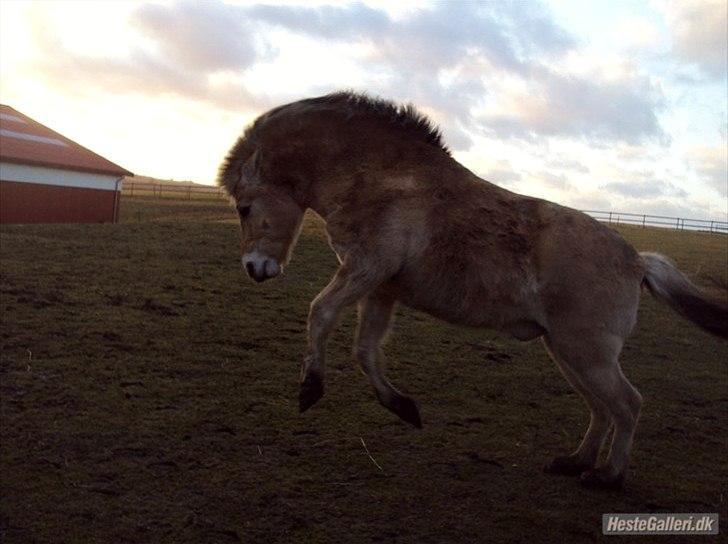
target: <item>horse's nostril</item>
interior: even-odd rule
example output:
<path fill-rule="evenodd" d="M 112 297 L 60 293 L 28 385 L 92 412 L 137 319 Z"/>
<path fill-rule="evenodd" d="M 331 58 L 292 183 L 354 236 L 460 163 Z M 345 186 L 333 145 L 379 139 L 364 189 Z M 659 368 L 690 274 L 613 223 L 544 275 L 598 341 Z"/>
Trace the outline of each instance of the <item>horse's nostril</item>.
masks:
<path fill-rule="evenodd" d="M 251 278 L 255 276 L 255 268 L 253 263 L 251 262 L 247 262 L 245 266 L 248 274 Z"/>

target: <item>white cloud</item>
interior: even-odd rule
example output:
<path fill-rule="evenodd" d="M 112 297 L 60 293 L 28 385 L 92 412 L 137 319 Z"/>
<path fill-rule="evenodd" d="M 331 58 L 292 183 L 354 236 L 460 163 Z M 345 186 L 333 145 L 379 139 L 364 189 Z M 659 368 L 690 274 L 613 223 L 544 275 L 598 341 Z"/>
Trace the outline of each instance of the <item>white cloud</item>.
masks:
<path fill-rule="evenodd" d="M 728 5 L 725 0 L 674 0 L 661 4 L 672 35 L 673 45 L 673 53 L 682 61 L 696 68 L 705 76 L 724 80 L 726 76 L 726 64 L 728 60 Z"/>
<path fill-rule="evenodd" d="M 519 95 L 510 94 L 504 108 L 493 107 L 484 119 L 487 126 L 501 136 L 532 137 L 541 135 L 570 137 L 590 139 L 598 142 L 619 141 L 633 144 L 652 139 L 666 144 L 669 139 L 660 126 L 657 114 L 663 103 L 661 90 L 644 77 L 635 77 L 617 82 L 594 77 L 578 77 L 560 74 L 542 67 L 535 67 L 526 89 Z"/>
<path fill-rule="evenodd" d="M 702 181 L 715 190 L 721 196 L 725 198 L 728 194 L 728 149 L 725 144 L 721 146 L 698 146 L 694 147 L 688 151 L 688 162 L 700 177 Z"/>
<path fill-rule="evenodd" d="M 619 79 L 598 73 L 570 73 L 554 67 L 577 46 L 576 40 L 556 24 L 545 6 L 533 2 L 525 10 L 521 4 L 456 2 L 436 4 L 395 19 L 386 12 L 362 4 L 310 7 L 263 4 L 234 6 L 215 1 L 203 3 L 142 4 L 133 11 L 129 24 L 142 39 L 136 41 L 125 58 L 104 59 L 68 51 L 39 67 L 47 79 L 62 87 L 93 86 L 123 91 L 173 95 L 203 101 L 232 110 L 273 105 L 276 94 L 280 101 L 302 97 L 305 92 L 328 91 L 355 82 L 363 88 L 394 99 L 416 102 L 441 123 L 452 149 L 468 149 L 474 132 L 502 137 L 563 136 L 605 141 L 639 142 L 646 139 L 667 140 L 656 115 L 661 105 L 661 91 L 646 78 L 631 73 Z M 269 80 L 278 82 L 276 93 L 253 94 L 246 82 L 267 71 Z M 62 41 L 44 29 L 37 34 L 47 53 L 63 50 Z M 337 47 L 318 50 L 315 45 L 291 47 L 302 36 L 323 45 L 334 41 Z M 293 50 L 298 63 L 283 74 L 284 58 L 290 58 Z M 349 69 L 332 72 L 328 79 L 320 68 L 335 64 Z M 270 39 L 282 30 L 289 35 L 273 43 Z M 220 72 L 230 72 L 234 77 L 220 78 Z"/>
<path fill-rule="evenodd" d="M 670 183 L 654 179 L 646 180 L 632 180 L 607 183 L 600 188 L 609 192 L 614 193 L 635 199 L 652 199 L 658 197 L 668 196 L 684 198 L 688 196 L 686 191 Z"/>

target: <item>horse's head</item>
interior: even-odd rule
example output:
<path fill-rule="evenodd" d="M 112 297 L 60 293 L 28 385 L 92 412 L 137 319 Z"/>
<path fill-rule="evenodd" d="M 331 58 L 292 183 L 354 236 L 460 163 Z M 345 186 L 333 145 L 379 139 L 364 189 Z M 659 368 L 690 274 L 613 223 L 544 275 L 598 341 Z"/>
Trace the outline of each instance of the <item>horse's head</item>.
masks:
<path fill-rule="evenodd" d="M 236 199 L 236 206 L 240 219 L 242 234 L 242 263 L 250 277 L 258 282 L 277 276 L 288 262 L 299 231 L 304 210 L 282 189 L 274 186 L 260 186 L 242 189 Z"/>
<path fill-rule="evenodd" d="M 258 168 L 259 152 L 256 151 L 239 169 L 238 180 L 231 192 L 240 220 L 242 236 L 242 263 L 249 276 L 257 282 L 261 282 L 279 275 L 290 259 L 291 253 L 299 233 L 304 210 L 296 201 L 287 187 L 264 182 Z"/>

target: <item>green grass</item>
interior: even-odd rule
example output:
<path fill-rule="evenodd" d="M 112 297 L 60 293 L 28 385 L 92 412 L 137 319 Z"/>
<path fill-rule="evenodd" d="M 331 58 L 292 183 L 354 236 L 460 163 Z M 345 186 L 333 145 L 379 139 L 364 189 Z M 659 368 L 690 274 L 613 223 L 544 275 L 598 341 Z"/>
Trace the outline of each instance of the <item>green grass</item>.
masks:
<path fill-rule="evenodd" d="M 425 429 L 413 430 L 380 407 L 365 379 L 350 360 L 354 315 L 349 311 L 329 344 L 327 395 L 303 417 L 297 413 L 297 383 L 309 303 L 337 267 L 318 221 L 308 218 L 293 260 L 283 277 L 259 286 L 248 281 L 240 267 L 237 225 L 231 207 L 225 203 L 123 199 L 120 225 L 2 226 L 0 413 L 0 539 L 7 543 L 226 542 L 587 542 L 608 540 L 600 534 L 602 512 L 721 512 L 721 532 L 726 533 L 728 384 L 726 344 L 700 331 L 644 295 L 639 324 L 622 354 L 624 371 L 646 398 L 627 488 L 621 492 L 584 491 L 574 479 L 543 475 L 542 464 L 576 446 L 588 420 L 586 409 L 549 360 L 538 342 L 522 343 L 489 332 L 457 328 L 405 309 L 400 310 L 388 346 L 389 376 L 419 402 Z M 726 237 L 716 235 L 624 227 L 621 232 L 641 250 L 664 251 L 691 275 L 726 279 Z M 362 438 L 382 472 L 368 456 Z"/>

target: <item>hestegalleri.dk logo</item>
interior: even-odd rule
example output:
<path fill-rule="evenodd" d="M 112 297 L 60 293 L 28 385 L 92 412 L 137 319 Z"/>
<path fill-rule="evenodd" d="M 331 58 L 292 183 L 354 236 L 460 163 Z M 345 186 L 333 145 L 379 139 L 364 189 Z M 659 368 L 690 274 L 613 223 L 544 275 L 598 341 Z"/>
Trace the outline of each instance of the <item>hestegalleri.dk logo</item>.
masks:
<path fill-rule="evenodd" d="M 603 534 L 608 535 L 632 534 L 655 535 L 659 534 L 670 535 L 717 535 L 719 531 L 719 515 L 715 513 L 624 513 L 603 514 L 602 523 Z"/>

